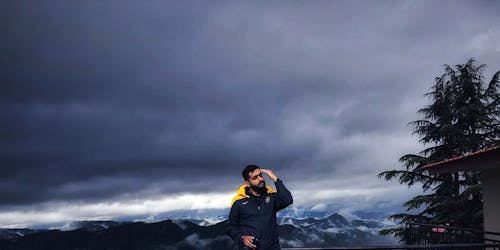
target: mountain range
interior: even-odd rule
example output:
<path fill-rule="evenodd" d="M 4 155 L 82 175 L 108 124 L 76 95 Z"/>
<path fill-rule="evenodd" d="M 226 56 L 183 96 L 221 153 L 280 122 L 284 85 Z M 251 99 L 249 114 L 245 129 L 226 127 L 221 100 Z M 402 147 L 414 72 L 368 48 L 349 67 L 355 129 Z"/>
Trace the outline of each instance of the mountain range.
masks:
<path fill-rule="evenodd" d="M 170 219 L 153 223 L 138 222 L 88 221 L 73 222 L 60 229 L 0 229 L 0 249 L 11 250 L 25 250 L 48 249 L 52 250 L 113 249 L 121 250 L 134 249 L 156 250 L 165 249 L 231 249 L 234 245 L 232 241 L 225 233 L 227 221 L 214 222 L 198 219 Z M 379 221 L 366 219 L 358 219 L 348 220 L 339 214 L 335 213 L 323 218 L 306 218 L 278 217 L 280 240 L 282 247 L 314 247 L 388 245 L 395 245 L 395 239 L 388 237 L 379 236 L 377 232 L 387 226 Z"/>

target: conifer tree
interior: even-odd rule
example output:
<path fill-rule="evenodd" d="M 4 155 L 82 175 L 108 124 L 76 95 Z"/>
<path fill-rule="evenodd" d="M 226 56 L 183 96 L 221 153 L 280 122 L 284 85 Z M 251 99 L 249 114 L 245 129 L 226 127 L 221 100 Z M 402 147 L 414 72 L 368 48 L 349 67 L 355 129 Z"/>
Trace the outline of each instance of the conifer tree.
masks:
<path fill-rule="evenodd" d="M 423 118 L 419 120 L 412 121 L 408 124 L 413 128 L 413 133 L 420 137 L 419 142 L 428 147 L 417 154 L 408 154 L 403 156 L 398 160 L 403 164 L 403 169 L 380 172 L 378 176 L 387 180 L 398 179 L 401 184 L 406 184 L 410 187 L 416 184 L 421 184 L 423 193 L 402 204 L 407 213 L 394 214 L 389 218 L 396 221 L 401 227 L 393 229 L 382 230 L 381 234 L 394 234 L 405 240 L 403 232 L 406 223 L 420 223 L 440 225 L 445 224 L 452 226 L 468 228 L 475 227 L 482 230 L 483 217 L 482 210 L 482 194 L 480 174 L 476 171 L 461 171 L 430 176 L 424 166 L 431 163 L 459 156 L 488 147 L 498 145 L 500 141 L 500 89 L 499 85 L 500 71 L 495 73 L 489 83 L 485 83 L 483 76 L 486 65 L 475 66 L 475 59 L 469 59 L 466 63 L 454 66 L 444 65 L 444 74 L 435 78 L 435 83 L 426 95 L 430 99 L 431 104 L 417 111 Z"/>

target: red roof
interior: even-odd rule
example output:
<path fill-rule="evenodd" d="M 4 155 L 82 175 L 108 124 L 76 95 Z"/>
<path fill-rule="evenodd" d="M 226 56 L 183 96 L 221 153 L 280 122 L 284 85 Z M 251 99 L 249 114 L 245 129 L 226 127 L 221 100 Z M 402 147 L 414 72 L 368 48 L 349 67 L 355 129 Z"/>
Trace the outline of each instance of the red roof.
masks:
<path fill-rule="evenodd" d="M 463 170 L 468 169 L 473 166 L 477 165 L 478 161 L 484 162 L 485 161 L 484 157 L 490 158 L 494 157 L 495 161 L 493 162 L 488 162 L 488 165 L 491 165 L 491 163 L 496 164 L 498 163 L 498 155 L 496 151 L 500 152 L 500 145 L 498 146 L 490 147 L 467 154 L 460 156 L 429 164 L 425 165 L 424 167 L 431 171 L 431 174 L 450 172 Z M 475 161 L 473 165 L 471 161 Z"/>
<path fill-rule="evenodd" d="M 491 151 L 500 148 L 500 146 L 497 146 L 493 147 L 487 148 L 470 153 L 460 156 L 452 158 L 437 162 L 428 164 L 423 167 L 426 168 L 432 167 L 437 165 L 441 165 L 443 163 L 452 161 L 468 157 Z"/>

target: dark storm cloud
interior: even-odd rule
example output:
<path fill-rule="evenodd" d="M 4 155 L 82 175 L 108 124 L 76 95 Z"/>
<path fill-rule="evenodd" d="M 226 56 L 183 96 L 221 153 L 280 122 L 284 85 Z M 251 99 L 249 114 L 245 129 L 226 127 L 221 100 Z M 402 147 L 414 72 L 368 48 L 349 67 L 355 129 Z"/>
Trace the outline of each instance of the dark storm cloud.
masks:
<path fill-rule="evenodd" d="M 222 191 L 232 187 L 242 167 L 250 162 L 273 168 L 293 181 L 318 179 L 337 172 L 338 178 L 365 172 L 373 179 L 375 169 L 384 168 L 387 161 L 374 162 L 378 157 L 367 158 L 376 141 L 409 133 L 406 122 L 415 118 L 416 105 L 443 63 L 462 63 L 471 56 L 487 58 L 482 63 L 499 66 L 498 51 L 470 49 L 474 37 L 490 30 L 494 38 L 500 31 L 493 25 L 500 21 L 493 9 L 494 2 L 471 3 L 391 2 L 234 3 L 216 4 L 152 1 L 147 3 L 121 2 L 100 2 L 2 3 L 1 70 L 0 113 L 2 117 L 0 152 L 0 205 L 9 206 L 55 200 L 99 200 L 117 197 L 162 193 Z M 392 141 L 387 150 L 402 148 Z M 345 166 L 352 166 L 352 172 L 342 171 Z"/>

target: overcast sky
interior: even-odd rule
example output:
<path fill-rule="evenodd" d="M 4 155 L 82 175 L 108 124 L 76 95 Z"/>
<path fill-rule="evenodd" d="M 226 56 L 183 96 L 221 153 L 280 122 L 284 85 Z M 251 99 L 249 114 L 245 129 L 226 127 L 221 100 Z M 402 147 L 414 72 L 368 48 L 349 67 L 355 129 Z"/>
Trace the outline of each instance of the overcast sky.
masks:
<path fill-rule="evenodd" d="M 398 158 L 406 153 L 416 153 L 422 148 L 406 123 L 418 117 L 416 111 L 428 102 L 423 95 L 443 71 L 442 64 L 462 64 L 472 57 L 489 66 L 484 75 L 490 80 L 492 72 L 500 69 L 500 3 L 496 1 L 221 1 L 3 1 L 0 6 L 1 28 L 0 81 L 0 227 L 19 227 L 42 223 L 89 219 L 111 219 L 124 215 L 153 214 L 175 210 L 227 208 L 241 181 L 241 169 L 251 163 L 274 170 L 292 192 L 295 207 L 317 207 L 340 202 L 353 211 L 380 202 L 401 203 L 417 192 L 399 184 L 378 179 L 375 175 L 383 170 L 399 168 Z"/>

